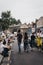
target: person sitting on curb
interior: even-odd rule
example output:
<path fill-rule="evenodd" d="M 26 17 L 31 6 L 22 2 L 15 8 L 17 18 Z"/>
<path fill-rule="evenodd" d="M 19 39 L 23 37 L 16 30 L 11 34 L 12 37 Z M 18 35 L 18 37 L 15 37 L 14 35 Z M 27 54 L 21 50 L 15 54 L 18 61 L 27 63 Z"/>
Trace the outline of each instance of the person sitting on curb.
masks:
<path fill-rule="evenodd" d="M 2 54 L 5 58 L 6 57 L 8 56 L 8 52 L 11 48 L 11 46 L 10 45 L 6 45 L 6 42 L 4 38 L 3 44 L 1 46 L 3 50 L 2 49 Z"/>

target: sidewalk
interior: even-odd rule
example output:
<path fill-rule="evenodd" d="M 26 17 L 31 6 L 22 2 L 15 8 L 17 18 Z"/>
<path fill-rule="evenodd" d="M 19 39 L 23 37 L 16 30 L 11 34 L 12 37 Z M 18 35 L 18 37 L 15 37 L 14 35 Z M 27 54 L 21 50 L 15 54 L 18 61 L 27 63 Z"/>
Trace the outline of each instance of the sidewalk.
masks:
<path fill-rule="evenodd" d="M 34 51 L 33 51 L 26 53 L 23 51 L 22 50 L 21 54 L 18 54 L 18 50 L 17 41 L 16 39 L 15 42 L 13 44 L 12 50 L 13 50 L 11 54 L 11 61 L 10 65 L 43 65 L 43 53 L 36 51 L 38 50 Z"/>

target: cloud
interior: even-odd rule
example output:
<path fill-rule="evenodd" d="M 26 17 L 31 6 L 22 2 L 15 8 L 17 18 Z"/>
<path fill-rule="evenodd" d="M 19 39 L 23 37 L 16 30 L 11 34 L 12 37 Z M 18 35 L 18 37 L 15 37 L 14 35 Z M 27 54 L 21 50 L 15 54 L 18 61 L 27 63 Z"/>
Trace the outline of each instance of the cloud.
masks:
<path fill-rule="evenodd" d="M 0 15 L 2 11 L 5 11 L 10 10 L 13 17 L 17 18 L 15 19 L 20 19 L 22 22 L 23 23 L 27 22 L 25 23 L 29 22 L 34 21 L 34 19 L 38 18 L 43 15 L 43 0 L 0 0 Z"/>

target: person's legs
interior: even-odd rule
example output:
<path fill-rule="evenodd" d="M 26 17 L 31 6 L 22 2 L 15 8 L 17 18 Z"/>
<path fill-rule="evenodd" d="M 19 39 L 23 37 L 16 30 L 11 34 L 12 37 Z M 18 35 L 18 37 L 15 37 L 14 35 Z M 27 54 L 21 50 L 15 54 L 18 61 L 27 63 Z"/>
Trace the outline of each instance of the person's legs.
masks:
<path fill-rule="evenodd" d="M 38 47 L 37 45 L 38 51 L 41 51 L 41 46 L 39 45 Z"/>
<path fill-rule="evenodd" d="M 19 42 L 18 42 L 19 53 L 21 52 L 21 48 L 20 45 L 21 47 L 21 43 Z"/>
<path fill-rule="evenodd" d="M 41 45 L 39 47 L 41 52 Z"/>
<path fill-rule="evenodd" d="M 42 52 L 43 50 L 43 42 L 42 44 Z"/>
<path fill-rule="evenodd" d="M 32 49 L 32 41 L 30 39 L 30 46 Z"/>
<path fill-rule="evenodd" d="M 24 41 L 24 51 L 26 51 L 26 43 Z"/>
<path fill-rule="evenodd" d="M 26 45 L 26 50 L 28 54 L 28 48 L 29 50 L 28 42 Z"/>

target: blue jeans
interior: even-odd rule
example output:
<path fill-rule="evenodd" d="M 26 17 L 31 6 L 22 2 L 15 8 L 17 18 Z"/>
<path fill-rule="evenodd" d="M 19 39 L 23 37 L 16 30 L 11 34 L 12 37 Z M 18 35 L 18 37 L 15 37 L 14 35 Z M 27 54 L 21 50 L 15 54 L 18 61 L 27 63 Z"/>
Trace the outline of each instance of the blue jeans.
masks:
<path fill-rule="evenodd" d="M 19 53 L 20 51 L 21 53 L 21 42 L 18 42 Z"/>

